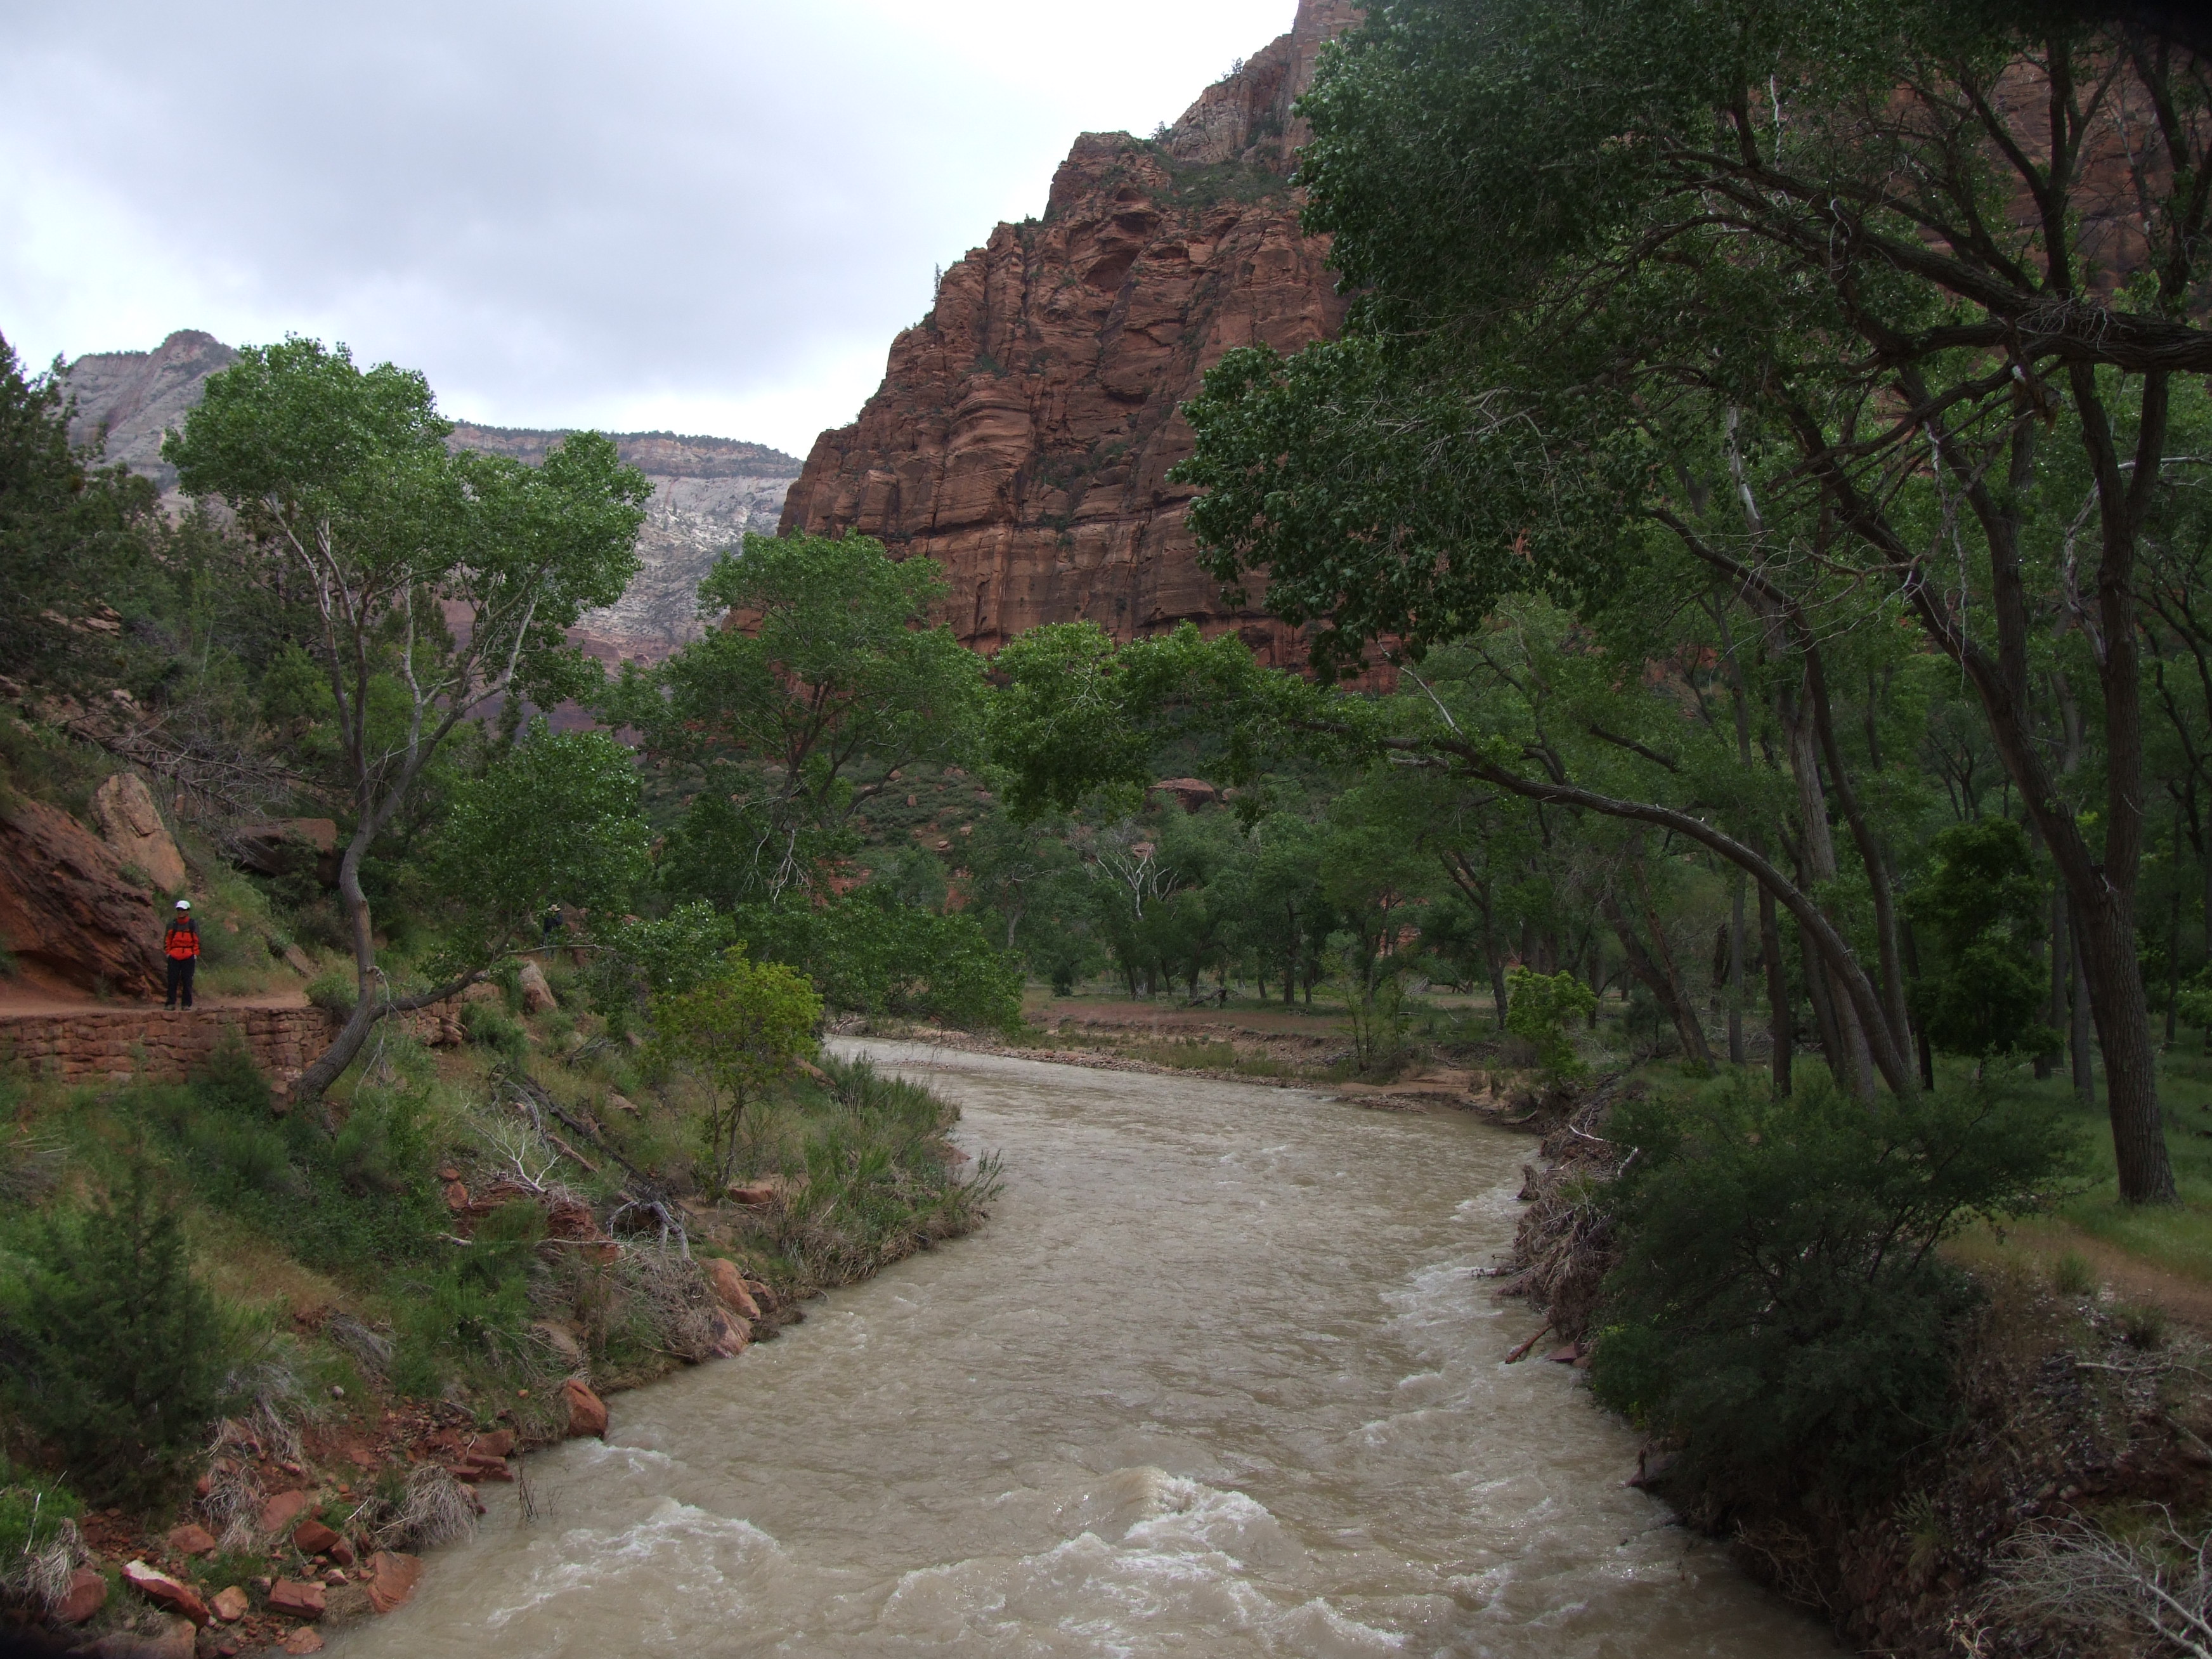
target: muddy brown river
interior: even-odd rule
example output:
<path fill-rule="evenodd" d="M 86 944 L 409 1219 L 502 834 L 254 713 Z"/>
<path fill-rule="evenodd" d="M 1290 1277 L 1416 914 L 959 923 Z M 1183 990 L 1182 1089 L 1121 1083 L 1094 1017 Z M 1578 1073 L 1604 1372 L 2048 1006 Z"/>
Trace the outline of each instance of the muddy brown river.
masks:
<path fill-rule="evenodd" d="M 538 1516 L 525 1522 L 512 1489 L 486 1488 L 492 1510 L 475 1541 L 434 1553 L 416 1599 L 391 1617 L 333 1636 L 332 1659 L 520 1659 L 805 1654 L 875 1656 L 1441 1655 L 1786 1659 L 1839 1651 L 1816 1626 L 1760 1590 L 1622 1479 L 1634 1468 L 1633 1433 L 1593 1407 L 1568 1367 L 1502 1359 L 1537 1322 L 1476 1273 L 1510 1243 L 1528 1140 L 1457 1117 L 1374 1113 L 1302 1092 L 865 1043 L 882 1064 L 905 1063 L 963 1106 L 962 1144 L 1004 1154 L 1007 1184 L 983 1230 L 822 1300 L 778 1340 L 613 1401 L 607 1443 L 574 1442 L 528 1460 Z"/>

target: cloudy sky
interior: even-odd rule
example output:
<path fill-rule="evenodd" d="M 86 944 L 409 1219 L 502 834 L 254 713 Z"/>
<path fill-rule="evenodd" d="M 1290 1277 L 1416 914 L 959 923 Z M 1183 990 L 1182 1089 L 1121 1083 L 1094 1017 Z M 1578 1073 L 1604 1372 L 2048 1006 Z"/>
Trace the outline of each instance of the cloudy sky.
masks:
<path fill-rule="evenodd" d="M 27 362 L 152 345 L 177 327 L 200 327 L 236 344 L 305 332 L 426 371 L 448 413 L 501 424 L 696 431 L 769 442 L 803 456 L 818 428 L 847 422 L 879 380 L 890 338 L 925 311 L 933 265 L 955 261 L 999 222 L 1042 211 L 1052 171 L 1079 130 L 1152 131 L 1230 66 L 1289 27 L 1296 0 L 0 0 L 0 328 Z"/>

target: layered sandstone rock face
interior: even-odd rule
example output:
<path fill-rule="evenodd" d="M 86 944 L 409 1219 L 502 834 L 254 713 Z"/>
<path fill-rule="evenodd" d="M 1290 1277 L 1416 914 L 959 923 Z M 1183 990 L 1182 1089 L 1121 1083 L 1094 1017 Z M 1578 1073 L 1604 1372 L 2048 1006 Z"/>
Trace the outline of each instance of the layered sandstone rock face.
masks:
<path fill-rule="evenodd" d="M 642 471 L 654 485 L 637 545 L 641 568 L 617 605 L 586 613 L 570 638 L 610 664 L 625 658 L 658 661 L 701 634 L 696 608 L 698 586 L 720 554 L 740 547 L 744 533 L 775 533 L 789 485 L 800 471 L 798 459 L 764 446 L 733 440 L 656 432 L 615 435 L 621 459 Z M 451 439 L 455 445 L 538 461 L 562 434 L 461 424 Z"/>
<path fill-rule="evenodd" d="M 789 486 L 800 470 L 797 459 L 762 445 L 726 439 L 650 432 L 613 435 L 621 459 L 644 471 L 655 488 L 637 544 L 641 569 L 617 605 L 586 614 L 571 637 L 603 660 L 664 658 L 701 631 L 695 605 L 698 583 L 720 553 L 740 546 L 744 533 L 774 532 Z M 105 456 L 151 478 L 167 495 L 176 489 L 175 472 L 160 459 L 161 442 L 200 402 L 207 378 L 236 361 L 235 350 L 204 332 L 181 330 L 153 351 L 90 354 L 69 365 L 64 383 L 76 404 L 70 434 L 76 444 L 105 443 Z M 453 445 L 538 462 L 564 434 L 555 430 L 505 428 L 461 422 L 449 441 Z"/>
<path fill-rule="evenodd" d="M 1178 408 L 1227 349 L 1261 342 L 1288 353 L 1333 333 L 1343 317 L 1323 240 L 1302 234 L 1288 177 L 1302 134 L 1290 112 L 1324 41 L 1357 20 L 1356 9 L 1336 0 L 1302 0 L 1294 28 L 1206 93 L 1158 141 L 1085 133 L 1056 173 L 1043 219 L 1003 225 L 944 276 L 931 316 L 893 343 L 884 382 L 853 425 L 822 434 L 784 505 L 783 528 L 825 534 L 853 530 L 882 538 L 895 555 L 933 557 L 953 583 L 948 619 L 964 642 L 987 652 L 1035 624 L 1087 617 L 1121 639 L 1195 620 L 1210 634 L 1236 629 L 1269 662 L 1302 662 L 1304 651 L 1290 629 L 1255 609 L 1230 607 L 1200 567 L 1183 519 L 1191 491 L 1165 476 L 1193 444 Z"/>

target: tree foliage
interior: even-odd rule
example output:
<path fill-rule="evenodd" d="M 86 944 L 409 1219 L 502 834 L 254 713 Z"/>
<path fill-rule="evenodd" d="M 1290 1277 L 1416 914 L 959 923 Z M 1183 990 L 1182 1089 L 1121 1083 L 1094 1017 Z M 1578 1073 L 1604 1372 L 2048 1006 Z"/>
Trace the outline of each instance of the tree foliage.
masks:
<path fill-rule="evenodd" d="M 701 1131 L 719 1185 L 732 1179 L 744 1112 L 765 1087 L 790 1073 L 815 1047 L 823 1001 L 803 975 L 782 963 L 750 961 L 739 947 L 726 953 L 720 970 L 687 989 L 655 996 L 652 1008 L 655 1052 L 663 1061 L 685 1065 L 694 1071 L 708 1091 L 708 1103 Z"/>

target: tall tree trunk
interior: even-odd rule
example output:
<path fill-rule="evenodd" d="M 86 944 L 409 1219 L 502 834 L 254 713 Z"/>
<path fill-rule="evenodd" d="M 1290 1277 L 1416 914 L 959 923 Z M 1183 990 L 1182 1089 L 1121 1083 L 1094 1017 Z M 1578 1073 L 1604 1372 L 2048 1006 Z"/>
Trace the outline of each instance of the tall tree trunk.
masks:
<path fill-rule="evenodd" d="M 1773 896 L 1762 883 L 1759 890 L 1759 921 L 1770 1012 L 1770 1066 L 1771 1091 L 1776 1098 L 1787 1098 L 1792 1091 L 1793 1003 L 1788 988 L 1787 965 L 1783 952 L 1778 908 Z"/>
<path fill-rule="evenodd" d="M 1802 827 L 1805 883 L 1831 923 L 1841 928 L 1843 921 L 1832 894 L 1838 870 L 1819 762 L 1817 738 L 1807 709 L 1787 694 L 1777 696 L 1778 712 L 1788 744 L 1791 769 L 1797 788 Z M 1820 1025 L 1829 1066 L 1839 1085 L 1871 1103 L 1877 1083 L 1865 1031 L 1850 999 L 1832 996 L 1814 953 L 1807 951 L 1808 988 Z"/>
<path fill-rule="evenodd" d="M 2077 915 L 2074 933 L 2074 949 L 2069 957 L 2070 980 L 2069 1046 L 2072 1085 L 2077 1099 L 2084 1108 L 2094 1109 L 2094 1091 L 2092 1040 L 2093 1012 L 2082 958 L 2081 940 Z"/>
<path fill-rule="evenodd" d="M 1728 981 L 1727 1037 L 1730 1063 L 1740 1067 L 1746 1060 L 1744 1010 L 1746 923 L 1744 894 L 1745 878 L 1741 870 L 1735 872 L 1731 884 L 1728 948 Z"/>
<path fill-rule="evenodd" d="M 1711 1052 L 1690 1000 L 1674 970 L 1671 955 L 1656 960 L 1646 948 L 1613 892 L 1608 888 L 1601 899 L 1601 908 L 1620 941 L 1630 971 L 1649 988 L 1677 1030 L 1687 1060 L 1711 1066 Z"/>

